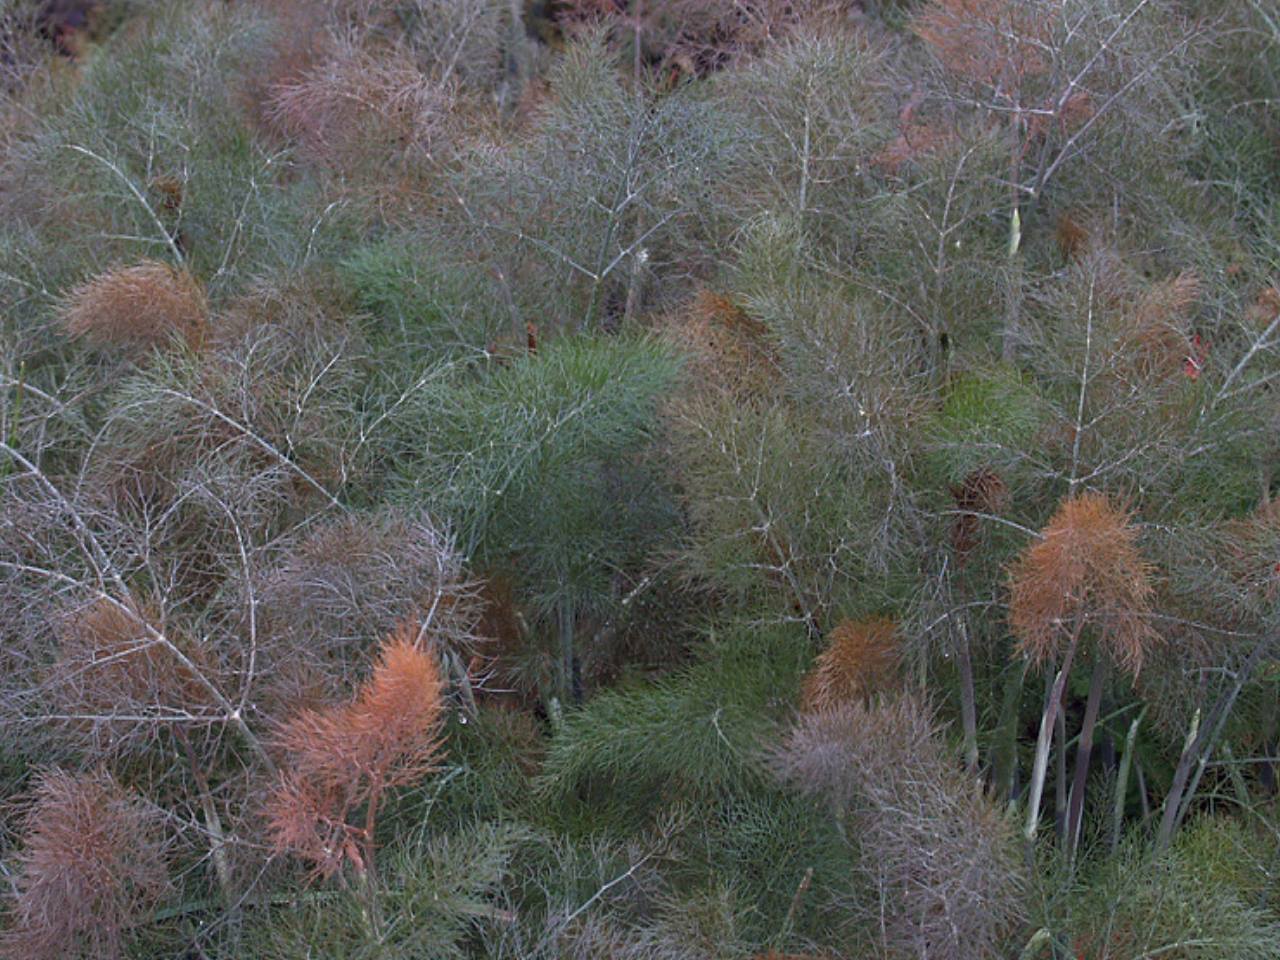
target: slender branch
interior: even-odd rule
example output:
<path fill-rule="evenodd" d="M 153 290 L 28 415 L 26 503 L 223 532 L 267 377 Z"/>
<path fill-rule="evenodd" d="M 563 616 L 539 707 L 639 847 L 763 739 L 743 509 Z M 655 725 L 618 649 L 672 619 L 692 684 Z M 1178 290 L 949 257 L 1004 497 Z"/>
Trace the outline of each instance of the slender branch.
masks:
<path fill-rule="evenodd" d="M 185 258 L 176 240 L 164 226 L 153 208 L 144 195 L 129 177 L 112 161 L 83 146 L 75 144 L 65 144 L 66 148 L 88 157 L 104 165 L 118 177 L 145 210 L 170 250 L 176 262 L 180 265 L 185 265 Z"/>

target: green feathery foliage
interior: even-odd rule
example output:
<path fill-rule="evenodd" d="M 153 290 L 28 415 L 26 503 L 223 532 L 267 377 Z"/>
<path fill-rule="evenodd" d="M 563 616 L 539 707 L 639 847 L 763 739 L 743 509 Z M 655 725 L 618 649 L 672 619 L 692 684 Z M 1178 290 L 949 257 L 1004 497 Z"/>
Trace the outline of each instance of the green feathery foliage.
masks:
<path fill-rule="evenodd" d="M 369 334 L 388 343 L 389 360 L 403 360 L 410 356 L 446 356 L 461 350 L 480 351 L 496 337 L 504 318 L 494 316 L 492 306 L 497 296 L 491 285 L 447 262 L 427 247 L 422 237 L 408 236 L 389 238 L 359 247 L 340 263 L 340 274 L 353 292 L 357 305 L 371 314 L 375 322 Z"/>
<path fill-rule="evenodd" d="M 807 664 L 806 645 L 794 629 L 735 627 L 726 637 L 713 639 L 702 662 L 654 684 L 604 692 L 577 710 L 566 713 L 562 728 L 551 738 L 539 788 L 548 802 L 576 805 L 589 798 L 580 814 L 590 823 L 612 808 L 617 810 L 610 818 L 625 824 L 638 816 L 642 821 L 670 803 L 687 798 L 706 798 L 760 781 L 759 751 L 762 739 L 794 702 L 801 672 Z"/>
<path fill-rule="evenodd" d="M 1208 960 L 1251 960 L 1274 956 L 1280 948 L 1280 925 L 1247 892 L 1225 881 L 1234 868 L 1200 858 L 1214 850 L 1232 860 L 1238 855 L 1229 845 L 1206 844 L 1204 831 L 1214 828 L 1203 825 L 1163 856 L 1149 855 L 1140 839 L 1129 839 L 1117 854 L 1097 866 L 1069 896 L 1066 916 L 1053 924 L 1070 949 L 1103 960 L 1149 956 L 1187 957 Z"/>
<path fill-rule="evenodd" d="M 550 608 L 565 598 L 582 608 L 602 608 L 610 602 L 610 571 L 634 562 L 660 534 L 671 513 L 658 475 L 645 468 L 641 455 L 654 434 L 656 409 L 664 393 L 673 385 L 679 369 L 676 359 L 659 342 L 641 337 L 556 339 L 505 365 L 437 383 L 415 400 L 422 456 L 404 468 L 405 495 L 455 520 L 462 545 L 480 566 L 509 569 L 542 607 Z"/>

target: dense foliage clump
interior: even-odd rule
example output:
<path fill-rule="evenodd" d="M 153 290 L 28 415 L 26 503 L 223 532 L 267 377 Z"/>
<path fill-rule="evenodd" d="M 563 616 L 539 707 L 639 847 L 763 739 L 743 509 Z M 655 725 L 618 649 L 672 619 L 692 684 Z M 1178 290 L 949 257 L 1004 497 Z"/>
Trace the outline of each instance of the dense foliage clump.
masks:
<path fill-rule="evenodd" d="M 1279 956 L 1280 503 L 1280 10 L 1269 0 L 295 0 L 0 0 L 0 956 L 566 960 L 1250 958 Z"/>

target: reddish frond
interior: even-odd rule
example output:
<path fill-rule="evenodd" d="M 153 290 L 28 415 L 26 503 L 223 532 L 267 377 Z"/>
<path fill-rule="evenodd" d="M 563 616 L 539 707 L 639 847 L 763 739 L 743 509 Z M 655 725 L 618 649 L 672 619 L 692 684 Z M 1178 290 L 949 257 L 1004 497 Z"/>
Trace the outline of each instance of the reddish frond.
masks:
<path fill-rule="evenodd" d="M 1231 535 L 1232 549 L 1227 558 L 1227 570 L 1237 584 L 1242 587 L 1249 598 L 1264 609 L 1280 596 L 1280 499 L 1263 503 L 1248 517 L 1228 522 L 1227 526 Z"/>
<path fill-rule="evenodd" d="M 17 898 L 11 913 L 11 926 L 0 938 L 0 953 L 7 957 L 37 960 L 75 956 L 106 959 L 122 956 L 128 930 L 142 921 L 169 887 L 162 842 L 152 813 L 104 772 L 76 776 L 57 769 L 42 773 L 34 791 L 33 802 L 24 819 L 25 845 L 18 859 L 21 871 L 16 883 Z"/>
<path fill-rule="evenodd" d="M 455 100 L 452 89 L 423 74 L 408 55 L 392 50 L 374 54 L 350 44 L 337 45 L 325 59 L 297 76 L 275 86 L 270 95 L 269 118 L 287 134 L 298 138 L 313 155 L 342 167 L 368 157 L 371 145 L 388 146 L 403 154 L 428 152 L 443 132 Z"/>
<path fill-rule="evenodd" d="M 434 609 L 432 641 L 462 656 L 471 656 L 475 642 L 475 627 L 481 611 L 474 586 L 464 579 L 460 557 L 448 535 L 427 517 L 396 510 L 379 510 L 317 524 L 290 550 L 260 586 L 260 629 L 278 640 L 283 650 L 306 650 L 320 668 L 349 664 L 368 647 L 368 638 L 385 635 L 417 609 Z"/>
<path fill-rule="evenodd" d="M 292 770 L 308 783 L 325 792 L 341 792 L 345 789 L 354 789 L 362 774 L 368 747 L 355 736 L 350 721 L 350 708 L 344 705 L 319 709 L 304 709 L 293 715 L 282 727 L 275 741 L 287 753 Z"/>
<path fill-rule="evenodd" d="M 872 164 L 891 175 L 897 175 L 903 167 L 922 158 L 933 156 L 957 138 L 954 130 L 940 122 L 920 121 L 908 119 L 901 120 L 897 136 L 882 147 L 872 158 Z"/>
<path fill-rule="evenodd" d="M 350 824 L 350 817 L 365 804 L 372 811 L 385 789 L 410 785 L 437 768 L 442 755 L 443 738 L 440 731 L 444 708 L 444 684 L 434 655 L 417 644 L 417 629 L 410 620 L 383 642 L 377 663 L 351 703 L 297 713 L 283 725 L 276 742 L 288 755 L 288 769 L 265 805 L 272 840 L 278 850 L 286 850 L 313 862 L 320 875 L 331 875 L 345 858 L 358 859 L 357 845 L 368 846 L 372 839 L 371 822 L 361 829 Z"/>
<path fill-rule="evenodd" d="M 853 824 L 864 870 L 880 893 L 882 929 L 889 955 L 966 960 L 1000 957 L 1004 938 L 1019 922 L 1024 897 L 1013 828 L 1001 810 L 963 770 L 949 749 L 931 708 L 915 695 L 901 694 L 871 703 L 855 702 L 833 710 L 803 715 L 772 756 L 776 771 L 801 790 L 822 798 Z"/>
<path fill-rule="evenodd" d="M 813 667 L 802 682 L 802 709 L 812 712 L 828 710 L 861 700 L 894 684 L 899 664 L 899 649 L 896 625 L 886 617 L 862 621 L 844 620 L 831 631 L 827 647 L 816 659 Z"/>
<path fill-rule="evenodd" d="M 1280 286 L 1270 285 L 1261 290 L 1246 310 L 1246 318 L 1253 325 L 1259 328 L 1265 328 L 1280 315 Z"/>
<path fill-rule="evenodd" d="M 999 474 L 987 468 L 978 468 L 967 475 L 960 485 L 951 485 L 951 492 L 958 509 L 952 525 L 951 540 L 958 559 L 963 564 L 977 544 L 982 527 L 980 514 L 999 514 L 1008 503 L 1010 494 L 1007 485 Z"/>
<path fill-rule="evenodd" d="M 1055 233 L 1059 249 L 1065 259 L 1074 260 L 1083 258 L 1088 252 L 1095 238 L 1089 227 L 1082 223 L 1078 217 L 1068 211 L 1059 216 L 1055 229 Z"/>
<path fill-rule="evenodd" d="M 379 661 L 348 712 L 348 723 L 354 739 L 363 745 L 364 761 L 371 769 L 381 771 L 386 786 L 411 784 L 437 767 L 441 749 L 439 730 L 443 716 L 443 685 L 436 657 L 416 644 L 416 628 L 408 622 L 383 643 Z"/>
<path fill-rule="evenodd" d="M 913 22 L 913 31 L 932 48 L 947 69 L 965 78 L 1003 91 L 1008 95 L 1016 91 L 1024 78 L 1044 73 L 1049 68 L 1043 50 L 1049 37 L 1049 20 L 1040 5 L 1020 0 L 932 0 Z"/>
<path fill-rule="evenodd" d="M 326 791 L 301 777 L 294 771 L 282 776 L 280 781 L 268 796 L 264 811 L 268 834 L 276 853 L 288 852 L 312 862 L 316 877 L 330 877 L 342 866 L 346 840 L 350 829 L 344 820 L 345 798 L 333 791 Z"/>
<path fill-rule="evenodd" d="M 747 399 L 764 394 L 775 384 L 779 371 L 777 355 L 769 342 L 767 329 L 764 324 L 750 316 L 727 295 L 703 288 L 688 305 L 672 314 L 665 323 L 665 335 L 690 356 L 689 370 L 691 383 L 696 387 Z"/>
<path fill-rule="evenodd" d="M 1091 623 L 1111 658 L 1123 668 L 1137 674 L 1147 649 L 1158 639 L 1148 620 L 1153 594 L 1151 565 L 1140 556 L 1136 530 L 1127 514 L 1112 504 L 1104 494 L 1091 492 L 1064 501 L 1036 541 L 1023 550 L 1010 569 L 1010 624 L 1024 654 L 1037 663 L 1057 656 L 1075 629 Z"/>
<path fill-rule="evenodd" d="M 188 272 L 154 261 L 144 261 L 134 266 L 110 270 L 73 289 L 61 307 L 61 321 L 67 332 L 74 337 L 83 337 L 96 346 L 147 347 L 164 344 L 176 338 L 197 349 L 203 342 L 206 330 L 207 302 L 199 282 Z"/>
<path fill-rule="evenodd" d="M 58 621 L 58 650 L 48 678 L 48 695 L 60 713 L 79 719 L 66 721 L 69 729 L 93 739 L 98 749 L 123 750 L 142 740 L 149 741 L 156 735 L 156 726 L 135 719 L 153 710 L 182 711 L 198 721 L 204 711 L 215 714 L 206 689 L 166 644 L 179 642 L 164 631 L 157 613 L 104 599 L 67 612 Z M 184 652 L 190 661 L 201 664 L 201 651 L 188 645 Z"/>
<path fill-rule="evenodd" d="M 1153 285 L 1140 297 L 1134 310 L 1129 330 L 1121 345 L 1128 364 L 1154 374 L 1168 374 L 1178 372 L 1194 344 L 1187 330 L 1191 313 L 1201 294 L 1202 283 L 1195 271 L 1183 271 L 1174 277 Z"/>
<path fill-rule="evenodd" d="M 1185 318 L 1200 298 L 1203 285 L 1199 275 L 1193 270 L 1184 270 L 1175 276 L 1152 286 L 1140 300 L 1137 313 L 1139 323 L 1145 325 L 1170 322 Z"/>

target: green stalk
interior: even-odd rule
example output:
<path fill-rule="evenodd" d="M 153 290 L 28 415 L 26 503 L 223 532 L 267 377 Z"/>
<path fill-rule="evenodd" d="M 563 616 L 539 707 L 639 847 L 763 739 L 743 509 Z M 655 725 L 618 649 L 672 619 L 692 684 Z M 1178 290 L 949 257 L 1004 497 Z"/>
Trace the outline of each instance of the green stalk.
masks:
<path fill-rule="evenodd" d="M 1028 665 L 1024 658 L 1014 675 L 1005 682 L 999 722 L 999 743 L 996 755 L 992 781 L 996 796 L 1008 801 L 1012 799 L 1017 768 L 1017 721 Z"/>
<path fill-rule="evenodd" d="M 1138 715 L 1132 722 L 1126 737 L 1121 761 L 1118 773 L 1113 811 L 1110 845 L 1113 853 L 1117 850 L 1120 841 L 1129 776 L 1138 730 L 1148 708 L 1145 704 Z"/>
<path fill-rule="evenodd" d="M 565 704 L 573 702 L 573 665 L 575 630 L 575 622 L 573 602 L 567 595 L 563 595 L 559 601 L 557 618 L 558 622 L 560 647 L 558 661 L 558 688 L 560 703 Z"/>
<path fill-rule="evenodd" d="M 1079 620 L 1074 627 L 1061 668 L 1050 686 L 1042 715 L 1028 799 L 1027 819 L 1024 832 L 1029 857 L 1037 834 L 1040 816 L 1040 806 L 1046 777 L 1054 727 L 1066 682 L 1069 675 L 1083 627 L 1083 621 Z"/>
<path fill-rule="evenodd" d="M 19 366 L 16 388 L 9 421 L 8 446 L 16 450 L 19 442 L 18 433 L 24 392 L 25 376 L 25 360 Z M 0 465 L 0 478 L 7 476 L 13 465 L 12 458 L 6 458 Z"/>

